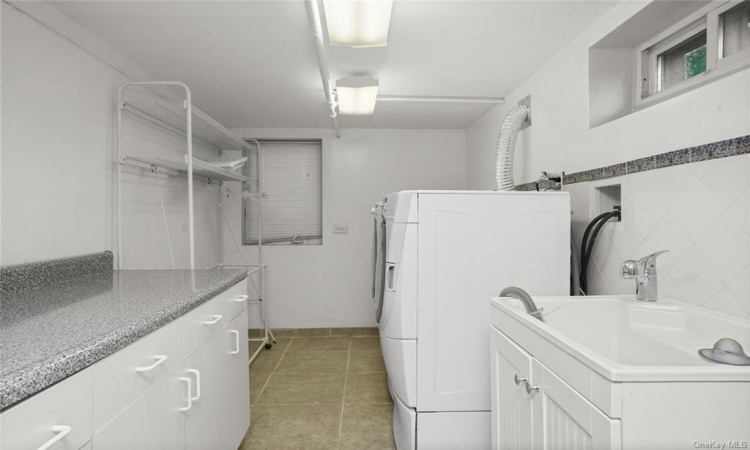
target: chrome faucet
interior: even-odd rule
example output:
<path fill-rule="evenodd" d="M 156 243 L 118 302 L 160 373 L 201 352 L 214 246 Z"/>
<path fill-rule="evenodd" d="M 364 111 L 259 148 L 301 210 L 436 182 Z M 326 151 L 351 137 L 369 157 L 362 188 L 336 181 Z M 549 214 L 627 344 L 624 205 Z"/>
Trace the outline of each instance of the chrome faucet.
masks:
<path fill-rule="evenodd" d="M 637 300 L 654 302 L 658 299 L 658 291 L 656 265 L 655 266 L 656 257 L 664 253 L 668 252 L 668 250 L 663 250 L 648 255 L 637 261 L 633 260 L 628 260 L 622 263 L 620 270 L 620 276 L 624 279 L 635 279 L 636 283 L 636 296 Z"/>

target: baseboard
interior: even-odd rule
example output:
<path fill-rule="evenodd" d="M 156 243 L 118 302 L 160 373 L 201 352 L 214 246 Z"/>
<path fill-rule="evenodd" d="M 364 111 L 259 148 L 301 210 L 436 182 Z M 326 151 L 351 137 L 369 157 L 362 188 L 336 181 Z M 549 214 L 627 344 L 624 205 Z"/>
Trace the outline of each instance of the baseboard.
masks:
<path fill-rule="evenodd" d="M 288 328 L 270 329 L 276 338 L 299 337 L 325 337 L 348 336 L 378 336 L 378 327 L 354 327 L 352 328 Z M 257 338 L 263 336 L 264 329 L 248 329 L 248 336 L 252 338 Z"/>

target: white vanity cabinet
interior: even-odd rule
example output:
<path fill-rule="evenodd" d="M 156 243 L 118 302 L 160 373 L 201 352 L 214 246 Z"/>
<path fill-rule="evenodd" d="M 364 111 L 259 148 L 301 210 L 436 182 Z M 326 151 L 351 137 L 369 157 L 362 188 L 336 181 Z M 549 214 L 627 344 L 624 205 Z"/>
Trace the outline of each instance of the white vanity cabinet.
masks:
<path fill-rule="evenodd" d="M 496 328 L 491 326 L 490 337 L 491 359 L 492 431 L 492 449 L 531 449 L 571 448 L 620 449 L 620 421 L 609 418 L 572 388 Z"/>
<path fill-rule="evenodd" d="M 243 281 L 179 318 L 80 372 L 5 411 L 0 417 L 3 427 L 0 450 L 33 450 L 41 448 L 52 450 L 111 450 L 128 448 L 236 450 L 250 424 L 247 324 L 245 285 Z M 50 446 L 43 448 L 44 443 L 63 435 Z"/>

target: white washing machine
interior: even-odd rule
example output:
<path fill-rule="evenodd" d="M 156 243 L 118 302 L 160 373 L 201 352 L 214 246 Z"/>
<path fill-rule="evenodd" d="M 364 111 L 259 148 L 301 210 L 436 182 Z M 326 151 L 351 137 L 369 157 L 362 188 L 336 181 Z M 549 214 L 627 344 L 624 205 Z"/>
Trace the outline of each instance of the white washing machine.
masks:
<path fill-rule="evenodd" d="M 469 449 L 490 449 L 490 382 L 488 332 L 491 298 L 510 285 L 522 287 L 532 295 L 569 295 L 570 207 L 568 194 L 563 192 L 404 191 L 389 195 L 372 209 L 375 219 L 373 294 L 383 353 L 394 403 L 394 433 L 398 450 Z"/>

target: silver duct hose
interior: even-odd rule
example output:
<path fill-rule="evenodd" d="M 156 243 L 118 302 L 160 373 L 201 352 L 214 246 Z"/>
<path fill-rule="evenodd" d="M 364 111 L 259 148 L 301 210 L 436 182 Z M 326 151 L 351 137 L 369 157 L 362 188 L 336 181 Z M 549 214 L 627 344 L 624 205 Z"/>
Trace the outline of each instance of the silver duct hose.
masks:
<path fill-rule="evenodd" d="M 517 136 L 523 123 L 526 119 L 530 109 L 525 105 L 519 105 L 511 109 L 506 116 L 500 128 L 496 146 L 496 190 L 501 191 L 513 191 L 515 187 L 513 174 L 514 170 L 514 155 Z"/>

